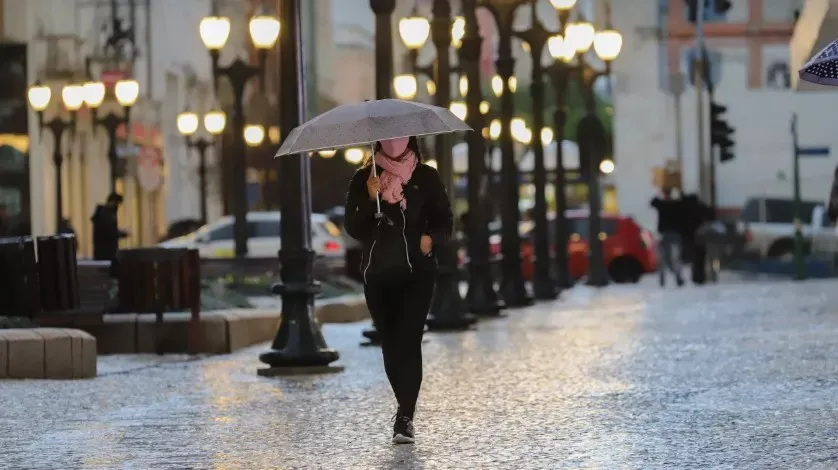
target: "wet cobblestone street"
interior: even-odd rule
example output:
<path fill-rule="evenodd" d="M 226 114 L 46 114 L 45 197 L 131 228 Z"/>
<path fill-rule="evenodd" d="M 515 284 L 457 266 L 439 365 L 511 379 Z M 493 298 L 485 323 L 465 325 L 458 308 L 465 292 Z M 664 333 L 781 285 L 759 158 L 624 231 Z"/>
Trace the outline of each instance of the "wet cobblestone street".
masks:
<path fill-rule="evenodd" d="M 389 442 L 394 404 L 383 370 L 379 349 L 358 347 L 365 324 L 327 325 L 324 332 L 330 345 L 340 350 L 345 371 L 336 375 L 274 379 L 257 377 L 259 346 L 232 355 L 192 360 L 185 357 L 100 357 L 100 377 L 89 381 L 0 381 L 0 469 L 132 468 L 285 469 L 484 469 L 639 468 L 838 469 L 838 290 L 834 281 L 789 282 L 775 281 L 662 291 L 652 286 L 614 286 L 598 291 L 582 287 L 565 293 L 562 300 L 508 313 L 508 318 L 482 321 L 474 332 L 426 335 L 425 378 L 416 422 L 417 445 L 393 446 Z"/>

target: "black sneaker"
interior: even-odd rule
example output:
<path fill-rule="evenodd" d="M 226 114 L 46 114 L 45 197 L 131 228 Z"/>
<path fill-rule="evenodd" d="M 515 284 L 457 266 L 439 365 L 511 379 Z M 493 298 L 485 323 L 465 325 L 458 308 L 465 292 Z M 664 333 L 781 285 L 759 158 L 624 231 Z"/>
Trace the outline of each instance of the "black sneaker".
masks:
<path fill-rule="evenodd" d="M 395 444 L 409 444 L 414 443 L 414 428 L 412 419 L 399 413 L 398 412 L 394 418 L 395 422 L 394 423 L 392 443 Z"/>

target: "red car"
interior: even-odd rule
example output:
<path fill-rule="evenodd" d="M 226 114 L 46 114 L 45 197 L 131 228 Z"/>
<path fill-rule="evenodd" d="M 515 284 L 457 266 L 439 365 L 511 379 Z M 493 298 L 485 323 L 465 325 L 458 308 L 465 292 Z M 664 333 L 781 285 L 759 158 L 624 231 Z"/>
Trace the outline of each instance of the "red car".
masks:
<path fill-rule="evenodd" d="M 604 258 L 609 275 L 615 283 L 634 283 L 639 281 L 643 274 L 653 272 L 657 269 L 657 249 L 655 239 L 651 232 L 642 228 L 630 217 L 603 213 L 600 237 L 603 241 Z M 588 234 L 589 214 L 588 210 L 570 210 L 565 213 L 568 221 L 569 240 L 567 248 L 568 252 L 571 276 L 576 280 L 587 275 L 589 262 Z M 534 275 L 534 251 L 532 243 L 532 231 L 535 225 L 531 222 L 522 222 L 520 231 L 522 239 L 521 251 L 522 259 L 522 271 L 526 279 L 531 280 Z M 550 250 L 552 256 L 555 252 L 555 245 L 552 241 L 556 238 L 552 221 L 556 217 L 552 214 L 547 218 L 551 221 L 548 235 L 551 242 Z M 493 254 L 500 254 L 501 249 L 499 237 L 493 237 L 491 247 Z"/>

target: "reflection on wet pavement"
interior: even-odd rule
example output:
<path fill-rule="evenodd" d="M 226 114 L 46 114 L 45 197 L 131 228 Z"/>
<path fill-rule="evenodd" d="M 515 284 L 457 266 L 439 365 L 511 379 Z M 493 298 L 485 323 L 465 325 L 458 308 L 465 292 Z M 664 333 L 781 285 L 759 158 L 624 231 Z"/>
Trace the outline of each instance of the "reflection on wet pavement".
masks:
<path fill-rule="evenodd" d="M 647 468 L 838 468 L 838 290 L 829 282 L 776 282 L 670 290 L 615 286 L 599 292 L 579 287 L 556 302 L 509 313 L 508 318 L 483 322 L 475 332 L 431 335 L 425 345 L 425 378 L 417 420 L 417 445 L 395 447 L 389 444 L 390 418 L 395 410 L 377 349 L 357 347 L 364 324 L 325 326 L 328 343 L 341 351 L 345 373 L 328 376 L 267 379 L 256 377 L 257 356 L 266 345 L 215 358 L 101 357 L 102 376 L 92 381 L 0 381 L 4 406 L 0 416 L 0 468 L 199 468 L 232 469 L 293 468 L 330 469 L 447 468 L 468 469 Z"/>

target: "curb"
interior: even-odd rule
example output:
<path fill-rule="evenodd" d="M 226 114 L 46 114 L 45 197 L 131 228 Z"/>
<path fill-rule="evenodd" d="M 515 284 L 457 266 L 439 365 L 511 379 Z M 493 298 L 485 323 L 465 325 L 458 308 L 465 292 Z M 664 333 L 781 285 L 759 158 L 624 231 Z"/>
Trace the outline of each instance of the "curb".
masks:
<path fill-rule="evenodd" d="M 73 379 L 94 378 L 97 373 L 97 343 L 94 337 L 81 330 L 61 328 L 36 328 L 32 329 L 12 329 L 0 330 L 0 378 L 23 379 Z"/>
<path fill-rule="evenodd" d="M 171 354 L 188 353 L 188 334 L 190 315 L 186 313 L 169 313 L 164 315 L 162 325 L 156 325 L 154 314 L 130 314 L 104 315 L 101 323 L 77 325 L 95 337 L 99 346 L 99 354 L 155 354 L 159 343 L 160 352 Z M 281 317 L 280 308 L 252 308 L 244 309 L 210 311 L 201 314 L 199 328 L 200 354 L 227 354 L 257 344 L 272 340 L 276 333 Z M 344 323 L 360 321 L 370 317 L 363 295 L 350 295 L 316 302 L 316 317 L 319 323 Z"/>

